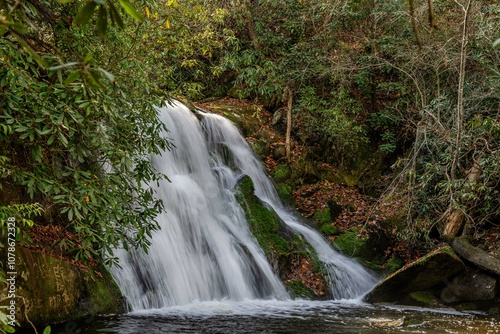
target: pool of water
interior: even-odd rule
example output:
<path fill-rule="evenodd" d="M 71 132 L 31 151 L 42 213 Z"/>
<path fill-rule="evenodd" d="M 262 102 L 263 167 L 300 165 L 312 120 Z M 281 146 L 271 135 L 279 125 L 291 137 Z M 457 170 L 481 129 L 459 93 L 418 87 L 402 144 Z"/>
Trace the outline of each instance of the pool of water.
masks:
<path fill-rule="evenodd" d="M 334 301 L 318 302 L 301 300 L 281 301 L 252 300 L 243 302 L 219 301 L 194 303 L 189 305 L 129 313 L 121 315 L 100 316 L 69 323 L 53 326 L 53 333 L 118 333 L 122 334 L 143 333 L 348 333 L 500 333 L 500 318 L 477 313 L 468 313 L 447 309 L 430 309 L 397 306 L 377 306 L 347 301 Z"/>

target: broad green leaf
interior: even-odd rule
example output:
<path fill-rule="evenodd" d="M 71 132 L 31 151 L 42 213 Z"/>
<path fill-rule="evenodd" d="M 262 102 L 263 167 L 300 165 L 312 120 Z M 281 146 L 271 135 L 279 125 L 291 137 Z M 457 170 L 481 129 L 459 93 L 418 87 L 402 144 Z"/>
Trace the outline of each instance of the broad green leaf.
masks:
<path fill-rule="evenodd" d="M 51 332 L 51 326 L 47 326 L 47 328 L 46 326 L 43 332 L 43 334 L 50 334 Z"/>
<path fill-rule="evenodd" d="M 68 62 L 70 63 L 66 63 L 61 65 L 50 67 L 49 70 L 55 70 L 59 69 L 73 66 L 78 64 L 78 62 Z"/>
<path fill-rule="evenodd" d="M 99 71 L 104 74 L 109 81 L 113 83 L 115 80 L 115 76 L 111 73 L 101 68 L 99 68 Z"/>
<path fill-rule="evenodd" d="M 73 2 L 76 0 L 55 0 L 58 2 L 64 4 Z"/>
<path fill-rule="evenodd" d="M 114 25 L 118 25 L 118 27 L 123 28 L 124 26 L 123 21 L 120 15 L 112 3 L 111 2 L 109 8 L 111 20 Z"/>
<path fill-rule="evenodd" d="M 16 33 L 12 32 L 12 34 L 15 38 L 23 47 L 33 58 L 42 68 L 47 68 L 47 64 L 43 59 L 42 57 L 38 55 L 36 51 L 31 48 L 23 38 Z"/>
<path fill-rule="evenodd" d="M 97 30 L 100 36 L 103 37 L 104 37 L 106 32 L 107 26 L 107 12 L 105 8 L 101 5 L 99 8 L 98 19 L 97 26 Z"/>
<path fill-rule="evenodd" d="M 47 141 L 47 145 L 48 145 L 52 144 L 55 139 L 55 136 L 53 135 L 51 135 Z"/>
<path fill-rule="evenodd" d="M 144 19 L 142 15 L 138 13 L 135 9 L 128 1 L 124 0 L 119 0 L 120 4 L 129 15 L 130 16 L 136 20 L 140 22 L 142 22 Z"/>
<path fill-rule="evenodd" d="M 68 85 L 74 82 L 75 80 L 79 78 L 81 74 L 81 70 L 75 70 L 77 71 L 73 71 L 64 81 L 63 84 Z"/>
<path fill-rule="evenodd" d="M 92 70 L 90 70 L 87 77 L 89 84 L 93 87 L 97 89 L 105 89 L 105 86 L 101 81 L 97 72 Z"/>
<path fill-rule="evenodd" d="M 3 330 L 7 333 L 15 333 L 15 329 L 12 326 L 8 325 L 3 325 Z"/>
<path fill-rule="evenodd" d="M 29 29 L 27 28 L 19 22 L 14 23 L 10 24 L 10 27 L 16 31 L 18 33 L 22 35 L 29 33 Z"/>
<path fill-rule="evenodd" d="M 92 53 L 87 53 L 84 59 L 84 64 L 88 64 L 92 61 L 93 57 Z"/>
<path fill-rule="evenodd" d="M 75 24 L 79 24 L 82 25 L 87 24 L 95 10 L 97 3 L 93 1 L 90 1 L 78 12 L 73 21 Z"/>

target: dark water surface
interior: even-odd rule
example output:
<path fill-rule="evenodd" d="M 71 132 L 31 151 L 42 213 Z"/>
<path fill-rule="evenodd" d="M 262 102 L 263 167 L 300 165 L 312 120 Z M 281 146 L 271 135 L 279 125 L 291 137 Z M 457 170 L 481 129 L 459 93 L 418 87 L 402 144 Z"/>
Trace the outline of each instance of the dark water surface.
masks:
<path fill-rule="evenodd" d="M 197 303 L 184 306 L 138 312 L 121 315 L 104 316 L 53 326 L 53 333 L 118 333 L 122 334 L 139 333 L 343 333 L 500 333 L 500 318 L 482 314 L 464 313 L 451 310 L 443 310 L 386 306 L 377 306 L 347 302 L 316 302 L 295 300 L 282 302 L 284 301 L 210 302 Z"/>

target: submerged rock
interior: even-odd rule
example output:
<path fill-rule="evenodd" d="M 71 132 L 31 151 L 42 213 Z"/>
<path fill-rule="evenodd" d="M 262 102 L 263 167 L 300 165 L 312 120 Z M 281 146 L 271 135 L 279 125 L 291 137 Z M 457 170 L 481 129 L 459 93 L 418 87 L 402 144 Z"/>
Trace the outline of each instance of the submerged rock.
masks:
<path fill-rule="evenodd" d="M 401 299 L 411 292 L 426 290 L 454 276 L 464 270 L 464 264 L 457 256 L 449 246 L 444 246 L 437 249 L 431 253 L 413 262 L 390 275 L 379 283 L 365 298 L 366 301 L 371 303 L 382 302 L 394 302 Z"/>
<path fill-rule="evenodd" d="M 58 322 L 72 320 L 102 313 L 119 313 L 124 311 L 125 306 L 118 287 L 107 270 L 103 266 L 93 269 L 81 269 L 64 260 L 41 253 L 32 251 L 19 246 L 16 250 L 16 259 L 15 292 L 16 320 L 22 325 L 27 324 L 29 320 L 36 324 L 52 324 Z M 0 299 L 10 301 L 7 297 L 7 291 L 0 292 Z"/>

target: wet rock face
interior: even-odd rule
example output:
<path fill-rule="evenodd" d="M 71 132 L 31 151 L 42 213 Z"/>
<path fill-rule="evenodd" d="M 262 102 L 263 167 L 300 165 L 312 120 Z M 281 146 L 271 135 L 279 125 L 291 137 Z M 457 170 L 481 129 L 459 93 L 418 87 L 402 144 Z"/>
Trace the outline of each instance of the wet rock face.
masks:
<path fill-rule="evenodd" d="M 101 313 L 118 313 L 124 310 L 123 300 L 120 292 L 108 271 L 103 267 L 86 270 L 76 267 L 68 262 L 42 253 L 34 252 L 22 247 L 16 247 L 15 297 L 16 313 L 15 318 L 22 325 L 27 325 L 27 318 L 35 324 L 51 324 L 62 321 L 67 321 Z M 4 300 L 7 291 L 0 291 L 0 300 Z M 99 276 L 94 273 L 98 270 L 100 271 Z"/>
<path fill-rule="evenodd" d="M 411 292 L 426 290 L 454 276 L 464 270 L 464 264 L 453 252 L 449 246 L 443 246 L 431 253 L 413 262 L 390 275 L 375 287 L 364 299 L 368 302 L 374 303 L 379 302 L 395 302 L 401 299 Z"/>
<path fill-rule="evenodd" d="M 446 282 L 446 287 L 441 292 L 440 299 L 446 303 L 451 303 L 467 301 L 493 300 L 499 291 L 499 284 L 497 279 L 481 271 L 468 271 L 463 273 L 462 273 L 455 277 L 450 282 Z"/>

